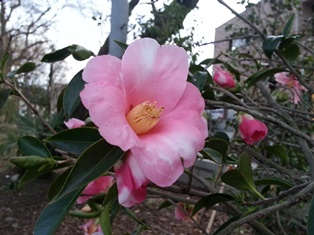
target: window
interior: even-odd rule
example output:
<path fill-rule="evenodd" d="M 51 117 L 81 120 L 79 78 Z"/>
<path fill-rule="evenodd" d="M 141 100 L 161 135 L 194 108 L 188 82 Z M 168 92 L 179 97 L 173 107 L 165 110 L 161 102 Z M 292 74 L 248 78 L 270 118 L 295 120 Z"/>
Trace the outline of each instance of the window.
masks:
<path fill-rule="evenodd" d="M 237 38 L 239 39 L 234 39 L 230 40 L 230 50 L 232 50 L 232 51 L 238 48 L 248 45 L 249 41 L 248 38 Z"/>

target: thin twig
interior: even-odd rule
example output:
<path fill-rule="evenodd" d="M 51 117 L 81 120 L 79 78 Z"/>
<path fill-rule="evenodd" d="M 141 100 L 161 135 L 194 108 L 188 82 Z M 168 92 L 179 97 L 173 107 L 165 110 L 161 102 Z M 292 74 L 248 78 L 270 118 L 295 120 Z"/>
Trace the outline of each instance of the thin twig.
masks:
<path fill-rule="evenodd" d="M 20 90 L 10 83 L 8 81 L 4 80 L 3 83 L 15 91 L 24 102 L 32 111 L 40 120 L 44 126 L 48 128 L 53 134 L 55 134 L 57 133 L 49 124 L 39 113 L 38 111 L 30 102 L 22 93 Z"/>
<path fill-rule="evenodd" d="M 312 193 L 314 188 L 314 182 L 311 182 L 309 185 L 294 196 L 293 196 L 286 201 L 282 203 L 266 208 L 251 214 L 240 219 L 230 224 L 218 233 L 215 235 L 226 235 L 233 231 L 238 227 L 248 222 L 259 218 L 264 217 L 270 214 L 285 208 L 295 205 L 300 202 L 304 200 L 305 200 L 309 193 Z"/>

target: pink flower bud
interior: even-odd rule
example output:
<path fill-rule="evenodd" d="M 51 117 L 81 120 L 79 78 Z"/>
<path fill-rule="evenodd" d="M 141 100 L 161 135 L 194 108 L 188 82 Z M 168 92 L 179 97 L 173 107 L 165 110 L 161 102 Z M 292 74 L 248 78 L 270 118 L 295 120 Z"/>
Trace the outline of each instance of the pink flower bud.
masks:
<path fill-rule="evenodd" d="M 246 143 L 251 145 L 260 140 L 264 139 L 268 132 L 268 129 L 264 123 L 253 118 L 250 114 L 244 114 L 239 116 L 239 130 L 241 137 L 244 141 Z"/>
<path fill-rule="evenodd" d="M 214 82 L 220 86 L 225 89 L 231 89 L 236 87 L 236 84 L 233 78 L 233 75 L 227 71 L 222 69 L 221 66 L 216 66 L 214 70 L 214 74 L 213 78 Z"/>
<path fill-rule="evenodd" d="M 84 230 L 84 235 L 103 235 L 103 233 L 99 224 L 95 219 L 90 219 L 87 223 L 79 227 Z"/>

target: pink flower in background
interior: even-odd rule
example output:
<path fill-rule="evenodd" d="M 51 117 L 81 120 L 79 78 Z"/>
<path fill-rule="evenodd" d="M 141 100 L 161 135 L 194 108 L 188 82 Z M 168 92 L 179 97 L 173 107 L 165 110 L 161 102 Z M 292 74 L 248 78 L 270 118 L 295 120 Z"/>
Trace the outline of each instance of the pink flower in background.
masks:
<path fill-rule="evenodd" d="M 294 75 L 286 73 L 287 72 L 282 72 L 274 75 L 275 77 L 276 82 L 280 83 L 285 86 L 292 91 L 291 102 L 294 102 L 292 103 L 297 104 L 300 100 L 300 96 L 302 95 L 302 91 L 307 91 L 307 89 L 299 83 L 297 79 Z"/>
<path fill-rule="evenodd" d="M 84 235 L 104 235 L 100 226 L 99 223 L 96 222 L 95 219 L 89 219 L 87 223 L 79 227 L 84 230 Z"/>
<path fill-rule="evenodd" d="M 250 114 L 244 114 L 239 116 L 239 130 L 241 137 L 245 142 L 246 143 L 251 145 L 260 140 L 264 139 L 268 132 L 268 129 L 264 123 L 253 118 Z"/>
<path fill-rule="evenodd" d="M 236 84 L 232 74 L 229 72 L 221 68 L 222 67 L 218 65 L 214 67 L 214 73 L 213 78 L 214 82 L 220 86 L 225 89 L 231 89 L 236 87 Z"/>
<path fill-rule="evenodd" d="M 189 215 L 187 214 L 192 214 L 192 208 L 187 205 L 186 207 L 184 203 L 180 202 L 178 204 L 177 202 L 177 207 L 175 209 L 175 218 L 176 218 L 185 222 L 189 222 L 192 221 Z M 187 213 L 183 212 L 186 211 Z"/>
<path fill-rule="evenodd" d="M 119 202 L 126 207 L 144 201 L 146 194 L 146 184 L 150 181 L 162 187 L 171 186 L 184 171 L 184 167 L 189 167 L 193 165 L 196 159 L 196 153 L 203 148 L 208 133 L 206 121 L 202 115 L 204 108 L 204 101 L 198 89 L 186 81 L 188 73 L 188 57 L 186 51 L 174 45 L 160 46 L 155 40 L 146 38 L 138 40 L 129 45 L 122 59 L 107 55 L 95 57 L 89 61 L 83 73 L 83 78 L 87 83 L 81 94 L 81 98 L 84 105 L 89 111 L 91 120 L 98 126 L 100 134 L 111 144 L 118 146 L 124 151 L 128 151 L 124 159 L 115 165 L 115 170 L 119 195 Z"/>
<path fill-rule="evenodd" d="M 115 179 L 111 176 L 101 176 L 88 184 L 80 196 L 78 197 L 77 202 L 79 204 L 81 204 L 87 201 L 89 198 L 102 192 L 107 192 L 112 185 L 114 180 Z"/>
<path fill-rule="evenodd" d="M 64 122 L 64 124 L 65 124 L 67 128 L 71 129 L 80 127 L 86 124 L 85 123 L 85 122 L 81 120 L 74 118 L 73 118 L 69 119 L 70 120 Z"/>

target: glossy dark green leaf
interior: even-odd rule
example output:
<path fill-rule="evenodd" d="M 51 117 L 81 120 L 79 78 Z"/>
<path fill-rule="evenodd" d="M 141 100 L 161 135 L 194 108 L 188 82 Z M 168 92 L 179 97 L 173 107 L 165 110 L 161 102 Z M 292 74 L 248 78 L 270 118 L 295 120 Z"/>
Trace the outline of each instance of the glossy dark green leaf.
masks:
<path fill-rule="evenodd" d="M 58 148 L 65 151 L 76 155 L 80 155 L 83 151 L 96 142 L 102 138 L 96 128 L 88 127 L 82 127 L 80 128 L 68 129 L 60 132 L 55 135 L 45 139 L 45 141 Z"/>
<path fill-rule="evenodd" d="M 20 181 L 20 186 L 24 185 L 25 183 L 37 178 L 42 175 L 46 174 L 53 171 L 54 169 L 58 169 L 57 165 L 56 165 L 47 164 L 40 167 L 33 168 L 27 170 L 23 175 Z M 40 168 L 40 171 L 39 169 Z"/>
<path fill-rule="evenodd" d="M 87 59 L 94 55 L 94 53 L 87 49 L 81 46 L 77 45 L 73 45 L 69 47 L 69 50 L 72 54 L 73 58 L 79 61 L 82 61 Z"/>
<path fill-rule="evenodd" d="M 162 202 L 159 206 L 157 210 L 158 211 L 165 208 L 169 207 L 173 205 L 170 201 L 166 200 Z"/>
<path fill-rule="evenodd" d="M 210 58 L 206 59 L 199 63 L 199 65 L 205 65 L 205 69 L 209 68 L 211 65 L 216 64 L 221 64 L 224 62 L 220 60 L 219 61 L 218 57 L 214 58 Z"/>
<path fill-rule="evenodd" d="M 314 196 L 313 194 L 310 207 L 307 221 L 307 234 L 309 235 L 313 235 L 314 233 Z"/>
<path fill-rule="evenodd" d="M 54 160 L 51 158 L 43 158 L 38 156 L 32 155 L 30 156 L 26 156 L 14 157 L 10 158 L 10 161 L 17 166 L 24 169 L 28 169 L 38 167 L 46 164 L 50 164 L 52 165 L 54 164 Z"/>
<path fill-rule="evenodd" d="M 113 40 L 114 42 L 118 44 L 121 48 L 125 50 L 125 48 L 126 50 L 128 46 L 129 45 L 116 40 Z"/>
<path fill-rule="evenodd" d="M 54 235 L 58 227 L 72 206 L 75 202 L 77 198 L 81 193 L 82 192 L 84 187 L 82 187 L 72 191 L 63 197 L 53 200 L 46 206 L 39 216 L 35 224 L 34 230 L 33 233 L 35 235 Z"/>
<path fill-rule="evenodd" d="M 283 147 L 279 145 L 275 145 L 271 146 L 266 146 L 262 149 L 265 150 L 271 154 L 278 157 L 282 159 L 283 163 L 287 164 L 288 162 L 289 164 L 289 158 L 287 150 Z"/>
<path fill-rule="evenodd" d="M 110 235 L 112 234 L 111 228 L 110 217 L 110 209 L 111 205 L 110 203 L 106 205 L 105 206 L 100 215 L 100 224 L 103 234 Z"/>
<path fill-rule="evenodd" d="M 107 193 L 103 203 L 102 205 L 106 205 L 118 197 L 118 190 L 117 185 L 115 182 L 110 188 Z"/>
<path fill-rule="evenodd" d="M 271 68 L 273 69 L 268 69 L 260 71 L 257 72 L 253 74 L 245 81 L 248 86 L 251 86 L 260 81 L 264 80 L 269 77 L 272 76 L 277 73 L 284 72 L 287 70 L 280 68 Z"/>
<path fill-rule="evenodd" d="M 193 209 L 192 215 L 194 215 L 200 210 L 203 208 L 206 208 L 207 210 L 214 205 L 218 203 L 226 202 L 227 201 L 234 200 L 236 199 L 232 196 L 228 194 L 220 193 L 214 193 L 200 199 L 195 205 Z"/>
<path fill-rule="evenodd" d="M 280 186 L 286 189 L 288 189 L 292 187 L 293 185 L 292 183 L 286 180 L 278 178 L 265 178 L 261 179 L 255 180 L 255 185 L 275 185 Z"/>
<path fill-rule="evenodd" d="M 203 155 L 204 160 L 205 159 L 207 159 L 213 161 L 218 164 L 222 163 L 223 159 L 223 156 L 218 152 L 210 148 L 204 148 L 204 149 L 199 152 Z"/>
<path fill-rule="evenodd" d="M 228 135 L 224 132 L 215 132 L 213 136 L 213 138 L 220 139 L 226 141 L 226 143 L 229 143 L 230 141 L 230 139 Z"/>
<path fill-rule="evenodd" d="M 203 90 L 204 86 L 205 85 L 208 78 L 208 72 L 206 71 L 198 71 L 194 73 L 192 77 L 191 82 L 193 84 L 201 91 Z"/>
<path fill-rule="evenodd" d="M 298 45 L 294 43 L 291 44 L 291 45 L 284 50 L 283 54 L 285 57 L 289 62 L 289 63 L 294 64 L 295 64 L 297 59 L 301 52 L 301 51 Z"/>
<path fill-rule="evenodd" d="M 51 154 L 47 147 L 39 140 L 37 138 L 30 136 L 24 136 L 18 140 L 18 146 L 21 152 L 25 155 L 36 155 L 43 158 L 50 158 L 51 156 Z"/>
<path fill-rule="evenodd" d="M 125 153 L 119 148 L 115 146 L 109 145 L 103 138 L 92 145 L 84 151 L 77 161 L 67 179 L 58 197 L 62 197 L 71 192 L 85 185 L 99 177 L 113 167 L 114 164 L 123 157 Z"/>
<path fill-rule="evenodd" d="M 70 46 L 63 48 L 47 54 L 40 60 L 43 62 L 55 62 L 60 61 L 65 59 L 72 54 L 69 50 Z"/>
<path fill-rule="evenodd" d="M 287 37 L 289 35 L 293 24 L 294 18 L 295 15 L 293 13 L 289 18 L 284 27 L 282 31 L 282 35 L 285 37 Z"/>
<path fill-rule="evenodd" d="M 217 229 L 213 235 L 216 235 L 217 234 L 229 225 L 234 222 L 240 219 L 240 215 L 232 217 L 224 223 Z"/>
<path fill-rule="evenodd" d="M 16 74 L 25 73 L 30 72 L 36 69 L 36 64 L 32 62 L 27 62 L 23 64 L 16 72 Z"/>
<path fill-rule="evenodd" d="M 0 70 L 2 71 L 9 57 L 10 53 L 6 51 L 2 57 L 1 60 L 0 66 Z"/>
<path fill-rule="evenodd" d="M 4 89 L 0 91 L 0 109 L 2 108 L 10 95 L 11 91 L 11 89 L 7 88 L 9 89 Z"/>
<path fill-rule="evenodd" d="M 279 45 L 284 37 L 283 35 L 280 35 L 276 36 L 267 36 L 267 38 L 263 41 L 262 48 L 266 56 L 270 59 L 271 59 L 272 55 Z"/>
<path fill-rule="evenodd" d="M 221 180 L 225 183 L 241 190 L 248 190 L 260 195 L 256 189 L 253 177 L 250 158 L 249 157 L 246 153 L 242 153 L 239 157 L 239 167 L 236 169 L 227 171 L 221 176 Z"/>
<path fill-rule="evenodd" d="M 210 148 L 218 152 L 224 157 L 226 156 L 229 146 L 227 142 L 221 139 L 215 138 L 209 138 L 205 143 L 206 148 Z"/>
<path fill-rule="evenodd" d="M 48 199 L 51 200 L 57 196 L 60 192 L 64 185 L 64 183 L 68 177 L 71 171 L 71 168 L 69 168 L 66 170 L 53 181 L 49 188 L 48 193 Z"/>
<path fill-rule="evenodd" d="M 75 75 L 67 86 L 64 93 L 63 100 L 63 105 L 65 113 L 68 116 L 66 117 L 71 117 L 72 114 L 81 102 L 80 95 L 79 95 L 82 90 L 83 90 L 85 83 L 82 78 L 82 74 L 83 70 L 81 70 Z"/>

